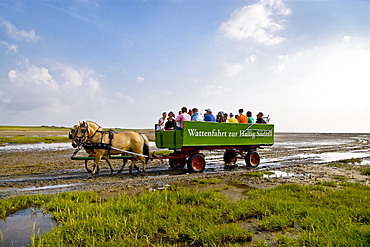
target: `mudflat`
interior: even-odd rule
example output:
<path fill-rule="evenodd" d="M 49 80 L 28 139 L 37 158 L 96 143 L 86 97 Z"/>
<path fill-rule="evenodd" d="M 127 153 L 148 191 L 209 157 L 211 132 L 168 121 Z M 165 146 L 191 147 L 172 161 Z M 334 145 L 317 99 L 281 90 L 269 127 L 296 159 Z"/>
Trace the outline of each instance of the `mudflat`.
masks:
<path fill-rule="evenodd" d="M 168 160 L 160 160 L 154 159 L 149 162 L 146 174 L 135 172 L 129 174 L 127 166 L 123 173 L 111 175 L 105 161 L 100 162 L 100 173 L 89 179 L 85 168 L 84 161 L 77 161 L 69 159 L 75 149 L 68 143 L 49 144 L 7 145 L 0 147 L 0 197 L 24 194 L 53 193 L 79 190 L 83 191 L 94 190 L 107 196 L 119 193 L 139 193 L 144 190 L 173 185 L 178 185 L 192 187 L 194 179 L 217 179 L 218 183 L 213 185 L 209 184 L 206 188 L 228 186 L 233 185 L 234 190 L 224 190 L 230 198 L 237 197 L 244 190 L 251 188 L 270 188 L 277 185 L 286 183 L 309 184 L 352 182 L 369 185 L 369 176 L 361 175 L 361 168 L 368 165 L 370 161 L 370 134 L 327 134 L 305 133 L 276 133 L 275 138 L 275 145 L 258 150 L 261 157 L 261 164 L 256 168 L 246 168 L 243 158 L 239 158 L 236 167 L 230 167 L 224 166 L 222 158 L 224 150 L 216 150 L 205 153 L 207 163 L 205 171 L 199 174 L 195 173 L 191 174 L 185 169 L 171 169 L 168 164 Z M 25 130 L 25 135 L 67 135 L 68 131 L 42 131 L 33 133 Z M 0 135 L 8 136 L 21 134 L 23 131 L 0 131 Z M 111 160 L 114 168 L 117 172 L 122 164 L 121 160 Z M 265 172 L 270 171 L 263 176 L 250 176 L 256 172 Z M 337 161 L 351 159 L 355 160 L 342 163 Z M 144 130 L 144 134 L 151 135 L 155 133 Z M 153 144 L 152 152 L 157 150 Z M 83 155 L 84 151 L 80 151 L 78 155 Z M 90 167 L 93 161 L 89 161 Z"/>

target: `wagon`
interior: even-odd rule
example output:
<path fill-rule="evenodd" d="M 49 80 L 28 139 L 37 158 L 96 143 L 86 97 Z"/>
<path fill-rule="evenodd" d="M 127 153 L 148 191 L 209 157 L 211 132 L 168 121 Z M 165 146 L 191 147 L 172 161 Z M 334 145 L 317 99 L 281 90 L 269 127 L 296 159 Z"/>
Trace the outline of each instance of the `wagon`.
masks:
<path fill-rule="evenodd" d="M 247 166 L 252 167 L 257 167 L 260 162 L 260 156 L 256 150 L 262 146 L 270 146 L 274 144 L 274 125 L 270 124 L 252 124 L 230 123 L 206 122 L 188 121 L 184 123 L 184 130 L 168 130 L 155 132 L 155 141 L 158 148 L 174 150 L 174 153 L 164 158 L 169 159 L 169 165 L 174 168 L 182 168 L 186 165 L 191 172 L 202 172 L 206 166 L 205 157 L 200 151 L 207 150 L 224 149 L 224 160 L 226 164 L 235 164 L 237 157 L 242 157 L 245 161 Z"/>
<path fill-rule="evenodd" d="M 223 157 L 225 164 L 232 165 L 236 163 L 237 158 L 243 158 L 248 167 L 257 167 L 260 162 L 260 157 L 257 150 L 263 146 L 270 146 L 274 144 L 274 125 L 270 124 L 253 124 L 229 123 L 186 121 L 184 123 L 184 129 L 180 130 L 167 130 L 155 132 L 155 141 L 157 148 L 173 150 L 170 155 L 162 156 L 157 156 L 153 154 L 148 156 L 118 149 L 109 144 L 103 143 L 96 143 L 88 147 L 95 149 L 110 149 L 122 152 L 122 155 L 109 155 L 109 159 L 131 159 L 134 155 L 143 156 L 150 159 L 169 159 L 169 165 L 173 168 L 184 168 L 186 165 L 190 172 L 202 172 L 205 168 L 206 163 L 204 154 L 200 151 L 207 150 L 225 150 Z M 75 155 L 81 147 L 79 147 L 70 159 L 77 160 L 91 160 L 96 157 L 77 157 Z"/>

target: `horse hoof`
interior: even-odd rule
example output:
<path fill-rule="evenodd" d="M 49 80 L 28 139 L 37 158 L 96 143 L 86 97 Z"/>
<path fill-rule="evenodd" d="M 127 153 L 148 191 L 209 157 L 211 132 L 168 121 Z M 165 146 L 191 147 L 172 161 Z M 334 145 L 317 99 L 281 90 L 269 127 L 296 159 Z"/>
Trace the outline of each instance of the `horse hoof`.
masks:
<path fill-rule="evenodd" d="M 88 177 L 88 179 L 92 179 L 93 177 L 93 175 L 91 173 Z"/>
<path fill-rule="evenodd" d="M 118 174 L 122 173 L 122 170 L 118 170 L 120 171 L 117 171 L 117 175 Z"/>

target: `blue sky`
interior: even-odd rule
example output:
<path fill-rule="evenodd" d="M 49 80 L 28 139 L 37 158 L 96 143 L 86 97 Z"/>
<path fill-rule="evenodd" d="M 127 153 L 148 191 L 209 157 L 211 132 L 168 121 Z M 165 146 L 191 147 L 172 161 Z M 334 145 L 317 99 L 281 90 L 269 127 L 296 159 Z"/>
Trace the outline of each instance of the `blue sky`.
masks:
<path fill-rule="evenodd" d="M 155 1 L 35 0 L 0 0 L 0 125 L 53 125 L 72 126 L 83 120 L 93 120 L 105 127 L 142 128 L 152 128 L 163 111 L 178 111 L 183 106 L 205 109 L 210 107 L 214 112 L 223 111 L 236 113 L 239 108 L 252 111 L 254 116 L 260 111 L 269 116 L 277 131 L 296 132 L 370 132 L 370 102 L 369 98 L 370 66 L 369 38 L 370 26 L 370 1 L 228 1 L 224 0 L 184 1 Z"/>

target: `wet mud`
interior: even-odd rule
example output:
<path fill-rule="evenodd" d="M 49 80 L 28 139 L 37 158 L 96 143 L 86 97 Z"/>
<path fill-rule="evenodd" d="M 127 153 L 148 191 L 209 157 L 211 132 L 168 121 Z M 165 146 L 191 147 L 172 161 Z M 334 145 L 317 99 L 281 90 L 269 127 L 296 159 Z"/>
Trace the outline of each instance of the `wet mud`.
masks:
<path fill-rule="evenodd" d="M 261 158 L 261 164 L 256 168 L 246 168 L 244 160 L 238 159 L 236 167 L 225 167 L 222 160 L 223 150 L 205 153 L 207 165 L 205 171 L 199 174 L 189 174 L 186 168 L 178 170 L 170 168 L 167 160 L 151 160 L 145 174 L 134 171 L 130 175 L 127 165 L 123 173 L 111 175 L 108 165 L 104 160 L 100 164 L 101 172 L 88 180 L 88 174 L 85 169 L 84 161 L 70 160 L 74 150 L 70 144 L 54 145 L 45 144 L 40 146 L 31 145 L 21 148 L 17 145 L 0 147 L 0 199 L 16 195 L 27 194 L 56 193 L 66 191 L 84 191 L 95 190 L 105 197 L 122 193 L 134 194 L 147 190 L 164 188 L 171 185 L 190 186 L 194 185 L 194 179 L 216 179 L 220 182 L 214 186 L 219 187 L 233 185 L 235 189 L 229 194 L 230 198 L 247 189 L 256 188 L 268 188 L 285 183 L 310 184 L 317 184 L 324 181 L 351 182 L 369 185 L 369 176 L 361 175 L 359 167 L 370 164 L 370 134 L 301 134 L 277 133 L 275 137 L 275 142 L 273 146 L 258 150 Z M 336 167 L 336 160 L 362 158 L 362 163 L 351 164 L 350 168 Z M 269 175 L 261 177 L 250 177 L 248 173 L 257 171 L 270 171 Z M 112 160 L 114 170 L 118 172 L 123 162 L 119 160 Z M 238 188 L 235 184 L 241 184 L 246 187 Z M 91 167 L 92 161 L 88 161 Z"/>

